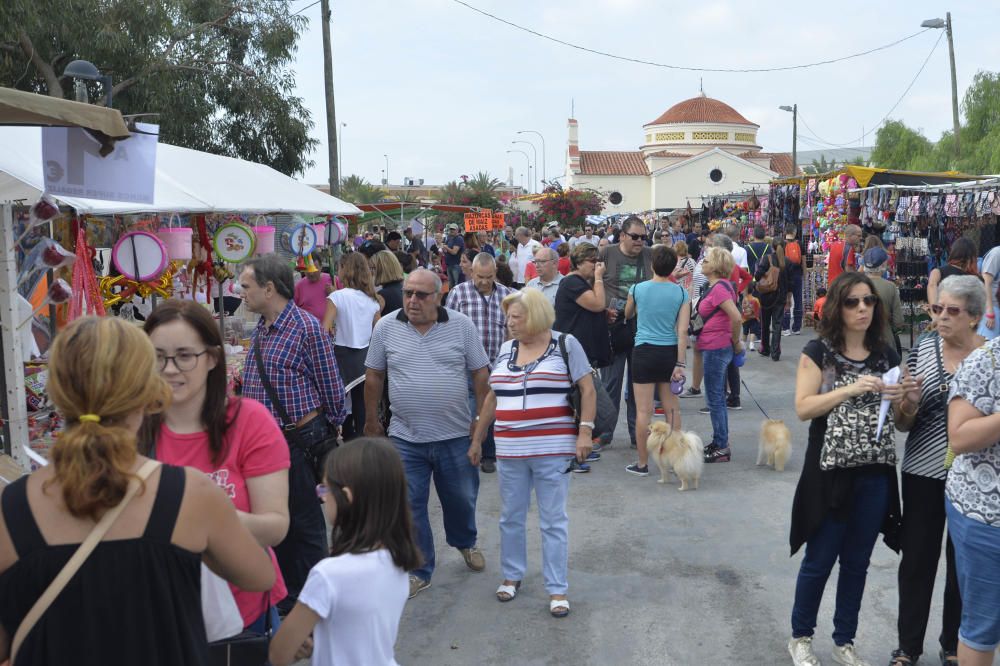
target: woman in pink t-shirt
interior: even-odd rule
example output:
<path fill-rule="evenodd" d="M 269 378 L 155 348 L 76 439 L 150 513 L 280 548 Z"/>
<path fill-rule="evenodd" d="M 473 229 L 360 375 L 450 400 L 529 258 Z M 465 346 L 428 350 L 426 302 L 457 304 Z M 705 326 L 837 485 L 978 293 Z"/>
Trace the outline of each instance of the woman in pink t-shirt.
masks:
<path fill-rule="evenodd" d="M 729 462 L 731 455 L 729 445 L 728 420 L 725 391 L 728 367 L 734 356 L 743 351 L 740 335 L 742 326 L 742 316 L 737 304 L 736 290 L 728 280 L 734 269 L 734 260 L 731 253 L 720 247 L 712 247 L 708 251 L 702 265 L 702 271 L 709 281 L 705 294 L 699 301 L 697 307 L 704 324 L 697 338 L 697 348 L 702 354 L 706 398 L 713 429 L 713 437 L 705 452 L 705 463 Z"/>
<path fill-rule="evenodd" d="M 272 548 L 284 539 L 289 526 L 288 487 L 289 450 L 281 432 L 267 408 L 254 400 L 227 398 L 225 353 L 217 322 L 204 308 L 190 301 L 168 300 L 155 309 L 147 319 L 144 328 L 156 350 L 161 374 L 171 388 L 173 401 L 164 412 L 147 418 L 140 436 L 140 446 L 164 463 L 195 468 L 210 476 L 230 497 L 242 522 L 262 546 L 268 549 L 276 574 L 276 583 L 269 593 L 255 593 L 231 588 L 246 629 L 263 633 L 266 615 L 270 611 L 272 626 L 278 626 L 275 605 L 288 595 Z"/>

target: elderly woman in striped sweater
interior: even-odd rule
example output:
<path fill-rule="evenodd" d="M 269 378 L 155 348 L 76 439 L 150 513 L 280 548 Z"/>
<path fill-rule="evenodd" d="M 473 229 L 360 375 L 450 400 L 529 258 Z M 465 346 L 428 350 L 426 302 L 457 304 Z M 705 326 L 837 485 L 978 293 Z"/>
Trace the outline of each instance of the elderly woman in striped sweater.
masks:
<path fill-rule="evenodd" d="M 533 486 L 536 494 L 542 538 L 543 576 L 550 599 L 549 612 L 555 617 L 565 617 L 570 612 L 567 598 L 568 540 L 568 516 L 566 510 L 570 474 L 574 461 L 584 461 L 590 453 L 597 402 L 590 365 L 581 344 L 571 335 L 551 331 L 555 316 L 551 303 L 539 290 L 528 288 L 506 297 L 502 303 L 511 338 L 502 345 L 490 378 L 490 390 L 478 419 L 470 450 L 470 462 L 477 465 L 481 444 L 490 423 L 496 420 L 495 433 L 501 503 L 501 563 L 504 579 L 495 594 L 501 603 L 515 598 L 526 570 L 526 518 Z M 579 387 L 581 399 L 578 426 L 568 397 L 574 385 Z"/>

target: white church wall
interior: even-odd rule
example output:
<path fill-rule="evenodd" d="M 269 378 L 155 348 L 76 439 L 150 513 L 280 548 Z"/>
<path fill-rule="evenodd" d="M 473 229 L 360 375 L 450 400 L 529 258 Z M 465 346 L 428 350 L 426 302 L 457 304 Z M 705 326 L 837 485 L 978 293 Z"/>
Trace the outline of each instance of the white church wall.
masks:
<path fill-rule="evenodd" d="M 579 189 L 591 189 L 599 191 L 605 197 L 605 206 L 601 214 L 608 215 L 618 213 L 647 211 L 650 207 L 650 178 L 646 176 L 603 176 L 584 174 L 575 174 L 573 180 L 573 187 Z M 622 195 L 621 204 L 615 205 L 609 201 L 609 197 L 616 192 Z"/>
<path fill-rule="evenodd" d="M 765 183 L 770 179 L 767 173 L 739 161 L 726 159 L 722 157 L 713 157 L 698 161 L 669 171 L 653 178 L 653 203 L 655 208 L 684 208 L 689 202 L 693 208 L 698 208 L 702 202 L 701 196 L 720 195 L 752 187 L 751 183 Z M 722 179 L 718 182 L 713 182 L 710 175 L 714 168 L 722 172 Z"/>

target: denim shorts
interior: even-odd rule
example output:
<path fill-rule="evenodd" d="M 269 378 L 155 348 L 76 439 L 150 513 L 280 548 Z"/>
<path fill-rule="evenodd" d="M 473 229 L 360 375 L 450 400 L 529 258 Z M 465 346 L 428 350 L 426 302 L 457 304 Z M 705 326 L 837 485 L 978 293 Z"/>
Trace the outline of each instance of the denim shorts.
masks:
<path fill-rule="evenodd" d="M 1000 582 L 1000 569 L 996 566 L 1000 558 L 1000 527 L 991 526 L 968 517 L 957 510 L 950 501 L 945 500 L 949 532 L 954 546 L 956 568 L 962 602 L 962 613 L 959 637 L 964 644 L 978 651 L 991 652 L 1000 646 Z"/>

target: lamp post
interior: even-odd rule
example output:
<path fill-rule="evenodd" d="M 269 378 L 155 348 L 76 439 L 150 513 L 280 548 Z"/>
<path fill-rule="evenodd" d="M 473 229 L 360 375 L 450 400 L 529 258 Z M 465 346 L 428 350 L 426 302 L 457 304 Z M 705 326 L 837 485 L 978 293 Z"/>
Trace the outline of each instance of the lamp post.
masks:
<path fill-rule="evenodd" d="M 793 177 L 797 175 L 797 103 L 792 106 L 783 105 L 779 107 L 779 109 L 793 114 L 793 133 L 792 156 L 792 175 Z"/>
<path fill-rule="evenodd" d="M 386 163 L 385 174 L 386 186 L 389 187 L 389 158 L 387 154 L 384 154 L 385 162 Z"/>
<path fill-rule="evenodd" d="M 77 79 L 98 81 L 103 86 L 105 94 L 105 107 L 111 107 L 112 99 L 112 77 L 109 75 L 101 75 L 100 71 L 93 64 L 88 61 L 82 60 L 74 60 L 67 65 L 63 73 L 63 77 Z M 85 88 L 82 97 L 79 101 L 87 102 Z M 78 92 L 78 98 L 81 96 Z"/>
<path fill-rule="evenodd" d="M 533 143 L 529 141 L 523 140 L 515 140 L 511 142 L 514 144 L 521 143 L 529 145 L 532 149 L 534 157 L 534 167 L 535 171 L 534 175 L 536 179 L 538 175 L 537 166 L 537 151 Z M 534 192 L 535 188 L 535 182 L 534 178 L 531 182 L 532 191 Z"/>
<path fill-rule="evenodd" d="M 921 23 L 921 27 L 937 29 L 945 28 L 948 41 L 949 50 L 951 81 L 953 124 L 953 128 L 955 139 L 955 148 L 956 158 L 960 156 L 960 128 L 956 71 L 953 36 L 952 22 L 950 12 L 947 12 L 945 19 L 938 18 L 926 20 Z"/>
<path fill-rule="evenodd" d="M 542 147 L 542 172 L 541 179 L 543 190 L 546 183 L 546 165 L 545 156 L 546 150 L 544 137 L 540 132 L 533 130 L 520 130 L 516 134 L 531 133 L 536 134 L 541 139 Z M 536 162 L 536 168 L 537 166 L 537 160 Z M 537 174 L 537 168 L 536 170 L 536 176 Z"/>
<path fill-rule="evenodd" d="M 513 153 L 519 153 L 523 155 L 526 159 L 528 167 L 529 181 L 531 180 L 531 162 L 530 157 L 527 152 L 517 149 L 511 149 L 506 151 L 508 154 Z M 522 181 L 522 190 L 523 188 L 523 180 Z M 521 177 L 523 178 L 523 173 Z"/>

